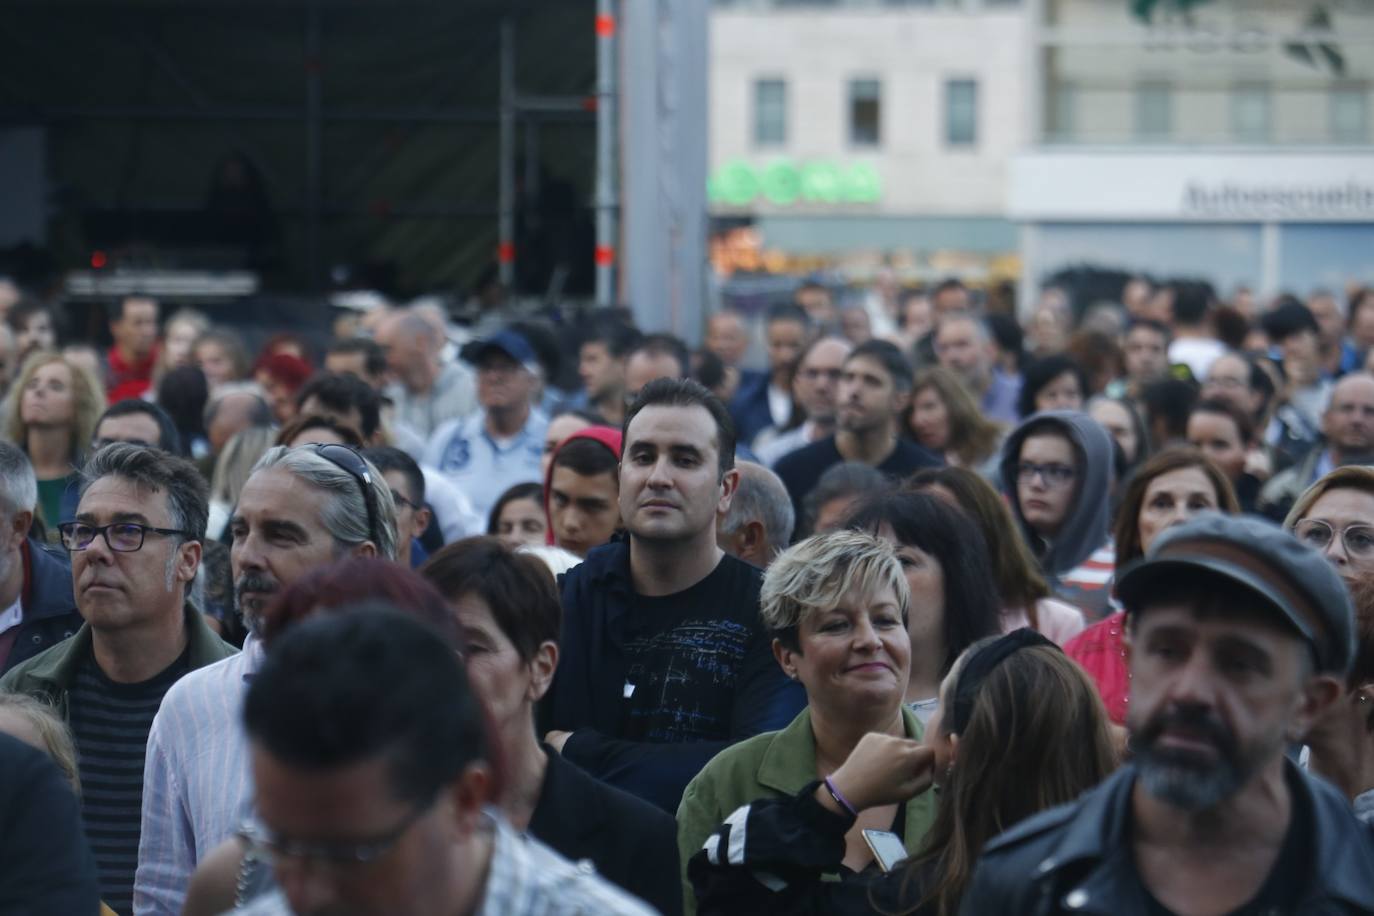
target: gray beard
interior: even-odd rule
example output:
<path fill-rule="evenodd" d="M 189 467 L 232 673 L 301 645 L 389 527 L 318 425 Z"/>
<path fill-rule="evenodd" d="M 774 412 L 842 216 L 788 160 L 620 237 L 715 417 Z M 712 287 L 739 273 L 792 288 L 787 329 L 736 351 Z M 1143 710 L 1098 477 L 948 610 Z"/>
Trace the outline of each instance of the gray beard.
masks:
<path fill-rule="evenodd" d="M 1212 808 L 1238 791 L 1245 781 L 1243 774 L 1228 760 L 1221 760 L 1213 767 L 1204 769 L 1153 756 L 1147 752 L 1144 756 L 1137 754 L 1134 762 L 1140 783 L 1151 796 L 1179 808 L 1189 811 L 1199 811 Z"/>

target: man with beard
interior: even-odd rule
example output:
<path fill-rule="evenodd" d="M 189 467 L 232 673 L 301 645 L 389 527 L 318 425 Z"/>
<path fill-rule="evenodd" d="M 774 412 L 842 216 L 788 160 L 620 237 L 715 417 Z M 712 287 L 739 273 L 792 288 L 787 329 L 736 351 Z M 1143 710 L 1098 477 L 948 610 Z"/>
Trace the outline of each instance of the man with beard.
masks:
<path fill-rule="evenodd" d="M 922 447 L 899 436 L 900 418 L 910 399 L 913 382 L 912 368 L 896 346 L 886 341 L 871 340 L 854 348 L 844 361 L 839 380 L 837 426 L 835 433 L 794 451 L 780 459 L 774 468 L 792 496 L 795 517 L 803 518 L 803 500 L 827 469 L 844 461 L 865 463 L 898 480 L 917 470 L 942 465 L 941 460 Z"/>
<path fill-rule="evenodd" d="M 1126 568 L 1116 586 L 1128 614 L 1126 648 L 1132 681 L 1128 714 L 1133 761 L 1075 803 L 1034 816 L 988 844 L 962 903 L 963 913 L 1368 913 L 1374 911 L 1374 838 L 1353 816 L 1348 801 L 1329 785 L 1310 777 L 1284 754 L 1340 696 L 1355 647 L 1351 599 L 1334 569 L 1315 551 L 1259 519 L 1208 514 L 1161 534 L 1147 557 Z"/>
<path fill-rule="evenodd" d="M 236 602 L 250 630 L 242 653 L 184 679 L 167 695 L 149 733 L 142 814 L 143 829 L 134 892 L 135 914 L 180 914 L 189 879 L 199 859 L 240 828 L 250 809 L 252 793 L 241 711 L 247 684 L 262 662 L 263 648 L 259 639 L 263 612 L 276 592 L 318 567 L 346 555 L 396 557 L 395 507 L 385 477 L 354 450 L 334 445 L 272 448 L 263 456 L 246 482 L 229 528 L 233 538 L 231 560 Z"/>

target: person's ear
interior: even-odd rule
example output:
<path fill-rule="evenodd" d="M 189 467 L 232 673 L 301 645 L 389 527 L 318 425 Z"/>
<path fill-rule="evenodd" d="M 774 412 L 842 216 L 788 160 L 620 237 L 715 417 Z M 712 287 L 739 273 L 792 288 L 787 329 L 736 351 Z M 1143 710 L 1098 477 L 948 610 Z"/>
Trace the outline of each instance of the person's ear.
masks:
<path fill-rule="evenodd" d="M 785 646 L 780 639 L 774 638 L 771 645 L 774 657 L 788 678 L 796 680 L 797 676 L 796 656 L 801 654 Z"/>
<path fill-rule="evenodd" d="M 376 544 L 369 540 L 350 548 L 350 552 L 352 556 L 366 558 L 375 558 L 380 555 Z"/>
<path fill-rule="evenodd" d="M 721 515 L 728 513 L 734 496 L 738 489 L 740 479 L 740 475 L 737 469 L 732 468 L 724 473 L 721 480 L 717 512 Z"/>
<path fill-rule="evenodd" d="M 187 541 L 179 545 L 177 554 L 175 579 L 188 585 L 194 580 L 202 559 L 203 545 L 198 541 Z"/>
<path fill-rule="evenodd" d="M 32 525 L 34 515 L 31 510 L 22 510 L 17 512 L 12 516 L 11 523 L 12 529 L 16 542 L 22 541 L 27 537 Z"/>
<path fill-rule="evenodd" d="M 559 649 L 557 643 L 552 641 L 544 641 L 537 648 L 529 663 L 531 676 L 527 695 L 532 703 L 538 702 L 547 692 L 553 679 L 559 659 Z"/>
<path fill-rule="evenodd" d="M 486 763 L 480 761 L 469 764 L 456 779 L 450 783 L 446 792 L 446 801 L 452 807 L 453 815 L 447 826 L 455 840 L 466 840 L 477 828 L 477 822 L 482 818 L 485 807 L 496 800 L 490 797 L 492 785 L 491 774 Z"/>
<path fill-rule="evenodd" d="M 427 506 L 419 509 L 414 512 L 415 527 L 411 537 L 419 539 L 428 528 L 432 517 L 432 511 Z"/>
<path fill-rule="evenodd" d="M 1303 686 L 1297 705 L 1293 721 L 1293 740 L 1301 740 L 1316 723 L 1321 720 L 1330 709 L 1344 694 L 1344 684 L 1335 676 L 1327 674 L 1317 674 L 1308 678 Z"/>
<path fill-rule="evenodd" d="M 950 732 L 947 736 L 950 750 L 950 766 L 952 767 L 957 764 L 960 739 L 959 735 Z"/>
<path fill-rule="evenodd" d="M 751 563 L 755 560 L 762 561 L 753 565 L 765 565 L 768 559 L 765 555 L 767 544 L 766 532 L 762 523 L 756 519 L 747 522 L 738 529 L 734 536 L 737 548 L 736 556 L 747 559 Z"/>

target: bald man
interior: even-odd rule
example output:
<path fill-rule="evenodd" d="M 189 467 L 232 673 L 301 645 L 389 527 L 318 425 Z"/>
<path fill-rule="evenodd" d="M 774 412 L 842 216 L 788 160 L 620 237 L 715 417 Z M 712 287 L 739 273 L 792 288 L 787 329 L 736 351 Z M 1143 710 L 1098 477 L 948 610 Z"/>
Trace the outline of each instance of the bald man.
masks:
<path fill-rule="evenodd" d="M 1275 475 L 1261 491 L 1257 505 L 1259 511 L 1280 522 L 1298 497 L 1306 488 L 1332 470 L 1345 465 L 1374 463 L 1374 376 L 1366 372 L 1356 372 L 1343 377 L 1334 385 L 1328 406 L 1322 416 L 1322 441 L 1315 446 L 1295 465 Z"/>
<path fill-rule="evenodd" d="M 471 370 L 457 362 L 445 362 L 440 358 L 445 341 L 430 317 L 410 309 L 402 309 L 387 314 L 378 326 L 375 339 L 386 354 L 388 373 L 393 380 L 384 391 L 395 406 L 395 422 L 425 441 L 444 423 L 470 415 L 477 405 L 474 376 Z"/>

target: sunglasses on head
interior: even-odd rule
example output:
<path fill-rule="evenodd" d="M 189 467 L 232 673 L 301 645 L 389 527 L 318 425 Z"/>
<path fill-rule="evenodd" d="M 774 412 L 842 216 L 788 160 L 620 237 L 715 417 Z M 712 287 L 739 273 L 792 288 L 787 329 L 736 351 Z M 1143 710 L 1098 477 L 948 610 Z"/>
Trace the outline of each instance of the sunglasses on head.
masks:
<path fill-rule="evenodd" d="M 369 538 L 376 539 L 377 521 L 372 498 L 372 474 L 364 458 L 353 447 L 336 444 L 316 444 L 308 446 L 318 455 L 353 476 L 358 483 L 361 490 L 367 513 Z"/>

